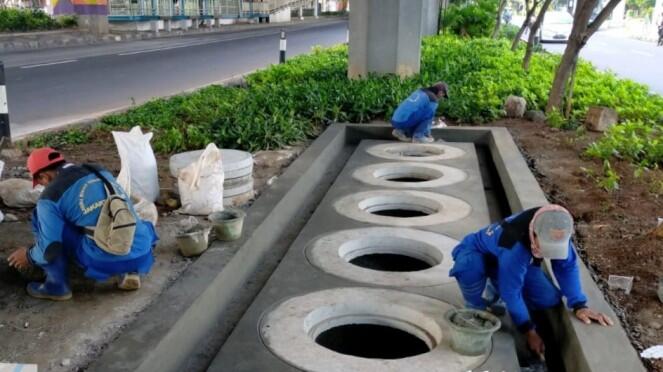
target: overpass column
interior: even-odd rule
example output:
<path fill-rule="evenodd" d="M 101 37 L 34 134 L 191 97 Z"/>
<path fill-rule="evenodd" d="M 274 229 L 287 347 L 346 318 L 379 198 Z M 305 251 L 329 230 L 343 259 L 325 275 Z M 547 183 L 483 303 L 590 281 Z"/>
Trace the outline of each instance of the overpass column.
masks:
<path fill-rule="evenodd" d="M 386 74 L 391 73 L 404 77 L 419 73 L 420 67 L 423 8 L 423 0 L 360 0 L 352 2 L 352 9 L 350 13 L 350 32 L 348 77 L 353 78 L 360 78 L 372 73 Z"/>
<path fill-rule="evenodd" d="M 319 18 L 318 9 L 319 5 L 318 4 L 318 0 L 314 0 L 313 3 L 314 18 Z"/>
<path fill-rule="evenodd" d="M 437 34 L 438 28 L 438 21 L 440 13 L 440 4 L 439 0 L 423 0 L 422 23 L 422 36 L 426 36 L 433 35 Z"/>

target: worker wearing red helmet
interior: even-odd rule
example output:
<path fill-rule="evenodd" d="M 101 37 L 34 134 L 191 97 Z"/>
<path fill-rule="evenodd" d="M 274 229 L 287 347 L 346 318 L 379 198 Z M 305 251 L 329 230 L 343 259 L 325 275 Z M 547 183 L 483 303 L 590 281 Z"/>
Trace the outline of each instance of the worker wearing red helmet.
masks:
<path fill-rule="evenodd" d="M 133 242 L 128 253 L 123 255 L 114 255 L 98 247 L 89 231 L 96 226 L 103 204 L 109 196 L 103 182 L 108 182 L 115 192 L 126 199 L 126 194 L 107 170 L 95 165 L 78 166 L 67 162 L 62 154 L 52 148 L 40 148 L 32 152 L 27 161 L 27 166 L 32 176 L 34 185 L 41 185 L 45 187 L 34 211 L 32 220 L 35 244 L 32 248 L 18 248 L 8 258 L 9 264 L 18 269 L 23 269 L 31 265 L 39 266 L 47 275 L 44 283 L 32 282 L 27 285 L 28 294 L 37 298 L 56 300 L 66 300 L 72 297 L 68 275 L 68 265 L 72 263 L 78 265 L 84 272 L 87 277 L 100 281 L 104 281 L 112 277 L 118 277 L 120 289 L 138 289 L 140 285 L 140 275 L 148 273 L 153 263 L 152 250 L 158 239 L 153 225 L 137 217 Z M 131 213 L 136 216 L 130 201 L 127 201 Z"/>

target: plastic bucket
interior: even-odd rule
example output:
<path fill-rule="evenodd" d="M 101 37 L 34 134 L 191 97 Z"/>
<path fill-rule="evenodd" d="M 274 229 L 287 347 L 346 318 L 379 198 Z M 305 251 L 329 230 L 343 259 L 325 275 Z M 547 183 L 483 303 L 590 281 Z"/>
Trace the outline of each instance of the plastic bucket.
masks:
<path fill-rule="evenodd" d="M 176 237 L 176 241 L 183 256 L 187 257 L 200 255 L 208 248 L 210 228 L 203 228 L 196 231 L 180 233 Z"/>
<path fill-rule="evenodd" d="M 469 309 L 451 309 L 445 313 L 445 320 L 449 326 L 449 330 L 451 345 L 452 349 L 462 355 L 475 356 L 486 354 L 490 350 L 491 344 L 492 334 L 501 327 L 501 321 L 494 315 L 484 311 Z"/>
<path fill-rule="evenodd" d="M 246 216 L 245 212 L 239 209 L 226 207 L 223 211 L 211 213 L 208 217 L 208 219 L 211 223 L 216 233 L 217 239 L 224 241 L 231 241 L 239 239 L 241 236 L 243 228 L 243 223 Z"/>

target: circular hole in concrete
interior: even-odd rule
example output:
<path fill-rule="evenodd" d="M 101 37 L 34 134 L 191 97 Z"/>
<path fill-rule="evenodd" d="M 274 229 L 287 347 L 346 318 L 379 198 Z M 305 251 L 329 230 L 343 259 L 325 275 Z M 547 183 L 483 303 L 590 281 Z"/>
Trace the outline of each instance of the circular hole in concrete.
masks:
<path fill-rule="evenodd" d="M 382 186 L 394 188 L 429 188 L 447 186 L 463 181 L 467 178 L 467 174 L 463 171 L 457 168 L 436 164 L 409 162 L 395 162 L 391 163 L 384 163 L 372 164 L 361 167 L 354 171 L 353 177 L 358 180 L 365 183 L 377 186 Z"/>
<path fill-rule="evenodd" d="M 463 156 L 466 153 L 462 149 L 444 144 L 420 144 L 398 143 L 384 143 L 368 147 L 367 152 L 372 155 L 382 158 L 398 160 L 407 160 L 417 162 L 451 159 Z"/>
<path fill-rule="evenodd" d="M 448 275 L 452 265 L 451 252 L 459 241 L 441 234 L 408 228 L 388 227 L 372 227 L 337 231 L 317 238 L 306 248 L 306 257 L 312 265 L 330 274 L 346 279 L 369 284 L 379 283 L 384 286 L 400 287 L 404 286 L 425 287 L 451 283 L 455 280 Z"/>
<path fill-rule="evenodd" d="M 460 199 L 439 193 L 410 190 L 374 190 L 370 191 L 354 193 L 341 198 L 335 202 L 334 206 L 338 213 L 359 221 L 376 224 L 398 226 L 423 226 L 447 223 L 463 219 L 469 215 L 472 209 L 469 204 Z"/>
<path fill-rule="evenodd" d="M 432 267 L 429 263 L 406 255 L 383 253 L 374 253 L 360 256 L 348 262 L 354 265 L 372 270 L 398 272 L 409 272 L 425 270 Z"/>
<path fill-rule="evenodd" d="M 431 351 L 425 342 L 417 337 L 399 329 L 382 325 L 372 324 L 346 324 L 324 331 L 315 340 L 319 345 L 342 354 L 366 358 L 383 359 L 397 359 L 409 357 L 425 353 Z"/>
<path fill-rule="evenodd" d="M 349 371 L 407 371 L 412 370 L 449 372 L 461 370 L 470 370 L 484 362 L 487 355 L 472 357 L 464 356 L 454 352 L 445 340 L 444 334 L 448 331 L 448 326 L 444 321 L 444 314 L 453 307 L 447 303 L 430 297 L 401 291 L 373 288 L 352 287 L 323 290 L 289 298 L 275 305 L 263 315 L 259 323 L 260 336 L 264 344 L 271 352 L 296 369 L 314 372 Z"/>
<path fill-rule="evenodd" d="M 438 212 L 439 210 L 428 206 L 425 200 L 414 198 L 400 198 L 397 196 L 379 196 L 365 199 L 359 203 L 359 209 L 374 215 L 389 217 L 403 218 L 424 217 Z"/>

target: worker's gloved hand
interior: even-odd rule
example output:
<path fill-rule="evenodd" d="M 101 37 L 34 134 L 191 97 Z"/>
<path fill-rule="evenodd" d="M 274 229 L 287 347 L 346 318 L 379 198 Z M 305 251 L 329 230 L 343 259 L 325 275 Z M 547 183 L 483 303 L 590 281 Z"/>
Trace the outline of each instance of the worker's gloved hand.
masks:
<path fill-rule="evenodd" d="M 543 360 L 545 353 L 545 347 L 544 343 L 542 339 L 534 329 L 530 329 L 526 334 L 527 342 L 528 347 L 535 353 Z"/>
<path fill-rule="evenodd" d="M 576 317 L 581 321 L 586 324 L 590 324 L 595 321 L 604 326 L 612 326 L 614 323 L 609 317 L 602 313 L 594 311 L 588 308 L 582 308 L 575 311 Z"/>
<path fill-rule="evenodd" d="M 28 255 L 28 249 L 24 247 L 16 249 L 8 258 L 9 265 L 19 270 L 27 269 L 31 265 L 27 255 Z"/>

